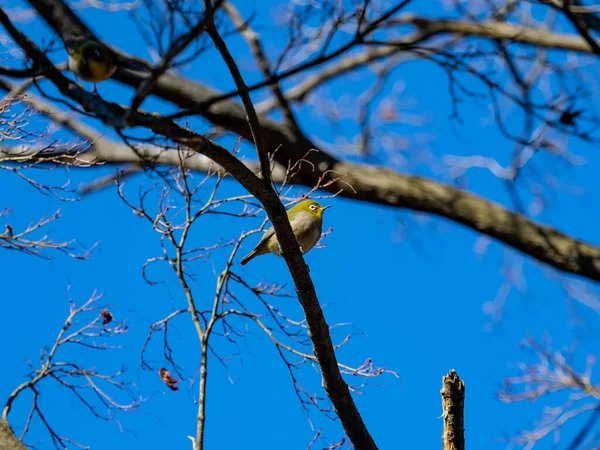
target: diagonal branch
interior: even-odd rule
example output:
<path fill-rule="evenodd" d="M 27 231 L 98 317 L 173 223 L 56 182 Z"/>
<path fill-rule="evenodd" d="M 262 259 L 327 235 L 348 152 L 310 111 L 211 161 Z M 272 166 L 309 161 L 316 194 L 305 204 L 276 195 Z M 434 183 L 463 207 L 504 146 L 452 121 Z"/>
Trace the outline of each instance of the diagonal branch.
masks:
<path fill-rule="evenodd" d="M 227 66 L 232 77 L 243 104 L 246 115 L 246 121 L 249 126 L 253 141 L 255 145 L 258 157 L 260 168 L 260 173 L 265 183 L 270 185 L 270 161 L 269 154 L 265 140 L 261 131 L 259 119 L 248 91 L 248 88 L 238 67 L 233 57 L 224 41 L 220 35 L 214 22 L 212 0 L 204 0 L 205 7 L 208 17 L 206 27 L 209 35 Z"/>

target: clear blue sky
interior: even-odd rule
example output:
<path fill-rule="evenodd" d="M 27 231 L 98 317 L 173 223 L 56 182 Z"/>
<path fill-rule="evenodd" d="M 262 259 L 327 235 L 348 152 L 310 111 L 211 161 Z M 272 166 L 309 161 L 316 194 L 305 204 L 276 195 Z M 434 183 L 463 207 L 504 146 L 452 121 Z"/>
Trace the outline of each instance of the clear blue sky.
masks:
<path fill-rule="evenodd" d="M 493 300 L 504 280 L 501 271 L 506 256 L 517 263 L 522 257 L 493 242 L 483 257 L 474 253 L 478 235 L 450 222 L 430 217 L 422 230 L 412 219 L 405 239 L 398 239 L 399 226 L 409 217 L 406 212 L 335 198 L 326 214 L 326 225 L 334 228 L 323 249 L 313 250 L 306 258 L 329 324 L 350 323 L 365 334 L 353 337 L 338 359 L 354 366 L 371 357 L 377 365 L 395 370 L 402 378 L 378 377 L 355 401 L 380 448 L 439 448 L 442 426 L 439 390 L 442 376 L 454 367 L 467 384 L 466 435 L 468 448 L 504 448 L 501 438 L 527 426 L 548 403 L 504 405 L 495 398 L 504 376 L 514 373 L 509 362 L 533 361 L 516 346 L 527 335 L 539 339 L 549 334 L 558 349 L 579 340 L 577 367 L 581 367 L 587 353 L 597 348 L 599 333 L 597 314 L 567 298 L 561 286 L 548 278 L 548 269 L 527 259 L 524 265 L 526 289 L 510 291 L 502 320 L 490 331 L 491 318 L 484 313 L 482 305 Z M 123 350 L 92 354 L 86 348 L 71 348 L 59 358 L 105 369 L 118 369 L 123 363 L 147 400 L 138 413 L 117 415 L 123 430 L 115 423 L 99 422 L 68 393 L 50 382 L 43 383 L 41 406 L 58 432 L 97 449 L 143 447 L 190 448 L 186 436 L 195 434 L 196 407 L 185 381 L 177 394 L 167 390 L 155 373 L 140 370 L 139 355 L 149 324 L 186 305 L 180 289 L 173 283 L 149 287 L 140 276 L 143 261 L 160 253 L 159 236 L 126 207 L 112 188 L 69 204 L 42 195 L 8 171 L 0 171 L 1 207 L 14 210 L 8 219 L 15 229 L 60 208 L 63 217 L 48 228 L 55 240 L 77 239 L 87 247 L 101 241 L 89 261 L 76 261 L 56 254 L 51 261 L 0 250 L 0 274 L 4 323 L 3 368 L 0 372 L 1 403 L 28 372 L 27 359 L 37 362 L 40 348 L 52 343 L 68 312 L 68 285 L 73 299 L 80 303 L 98 289 L 106 303 L 119 305 L 114 311 L 116 318 L 129 317 L 130 332 L 119 341 Z M 289 376 L 267 337 L 255 330 L 241 347 L 242 358 L 231 360 L 229 373 L 212 360 L 209 379 L 207 448 L 302 449 L 314 435 L 295 396 Z M 400 127 L 399 134 L 430 136 L 429 149 L 436 157 L 477 153 L 497 158 L 503 165 L 509 163 L 512 147 L 484 117 L 488 112 L 469 101 L 462 104 L 464 126 L 450 125 L 447 77 L 431 63 L 415 62 L 400 66 L 393 76 L 417 102 L 414 111 L 430 113 L 425 125 Z M 597 231 L 599 193 L 595 183 L 600 162 L 592 148 L 571 139 L 572 151 L 586 157 L 587 164 L 568 172 L 541 154 L 535 166 L 569 183 L 589 188 L 582 196 L 556 191 L 538 220 L 600 246 Z M 110 14 L 84 8 L 81 16 L 107 42 L 144 58 L 149 55 L 126 13 Z M 230 76 L 212 51 L 184 71 L 185 75 L 223 90 L 231 88 Z M 259 224 L 260 220 L 238 220 L 225 217 L 207 220 L 198 230 L 198 242 L 210 244 L 219 236 L 230 239 Z M 264 34 L 268 53 L 276 51 L 286 32 L 271 27 L 271 9 L 287 2 L 241 2 L 244 15 L 257 10 L 257 30 Z M 267 280 L 291 284 L 283 260 L 268 256 L 236 270 L 252 282 Z M 510 206 L 503 183 L 482 170 L 469 172 L 468 189 Z M 198 261 L 196 292 L 209 302 L 224 254 L 215 254 L 215 261 Z M 181 320 L 174 350 L 191 375 L 197 347 L 191 325 Z M 297 111 L 301 124 L 308 134 L 334 143 L 332 131 L 310 106 Z M 367 87 L 358 75 L 349 75 L 327 87 L 331 98 L 342 103 L 343 91 L 355 95 Z M 250 83 L 259 76 L 238 38 L 229 43 Z M 312 412 L 309 419 L 331 439 L 341 438 L 340 425 Z M 105 99 L 120 102 L 131 92 L 111 81 L 98 86 Z M 30 401 L 25 395 L 16 404 L 10 419 L 19 433 Z M 107 172 L 98 170 L 72 170 L 69 175 L 73 186 Z M 39 42 L 49 30 L 37 20 L 19 26 Z M 37 421 L 28 443 L 38 442 L 40 448 L 52 448 L 49 438 Z M 313 391 L 320 392 L 319 376 L 308 366 L 302 375 Z M 397 167 L 405 172 L 436 176 L 426 164 Z M 342 121 L 337 129 L 349 137 L 357 130 L 354 122 Z M 234 182 L 227 181 L 219 196 L 240 192 Z M 165 112 L 164 102 L 146 101 L 144 108 Z M 151 357 L 161 366 L 160 346 L 155 346 Z M 130 192 L 135 192 L 142 178 L 129 179 Z M 28 7 L 24 2 L 9 0 L 9 8 Z M 283 307 L 301 314 L 293 300 Z M 249 251 L 257 238 L 244 243 L 244 251 Z M 339 341 L 346 334 L 337 329 L 333 338 Z M 519 127 L 517 113 L 512 124 Z M 231 148 L 232 139 L 222 141 Z M 159 270 L 157 276 L 170 274 Z"/>

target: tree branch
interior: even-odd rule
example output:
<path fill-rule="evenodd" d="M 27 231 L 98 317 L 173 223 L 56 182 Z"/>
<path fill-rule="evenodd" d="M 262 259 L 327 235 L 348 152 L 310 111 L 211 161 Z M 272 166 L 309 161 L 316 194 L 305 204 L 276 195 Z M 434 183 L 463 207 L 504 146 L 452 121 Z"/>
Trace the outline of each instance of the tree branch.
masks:
<path fill-rule="evenodd" d="M 441 391 L 444 423 L 444 428 L 442 437 L 443 445 L 443 450 L 465 450 L 464 427 L 464 414 L 465 384 L 459 377 L 453 368 L 447 375 L 443 377 L 443 383 Z"/>
<path fill-rule="evenodd" d="M 594 53 L 592 47 L 579 35 L 558 33 L 539 28 L 527 27 L 492 21 L 479 23 L 461 20 L 431 19 L 411 14 L 405 14 L 386 23 L 388 27 L 395 25 L 414 25 L 417 29 L 416 34 L 395 43 L 403 46 L 421 43 L 441 34 L 451 34 L 480 37 L 492 40 L 507 40 L 512 42 L 550 49 L 566 50 L 581 53 Z M 393 41 L 387 44 L 392 45 Z"/>
<path fill-rule="evenodd" d="M 252 142 L 254 142 L 260 166 L 260 173 L 265 183 L 270 186 L 270 161 L 269 154 L 265 140 L 261 131 L 259 119 L 248 91 L 248 88 L 238 67 L 226 44 L 220 35 L 215 24 L 212 12 L 213 8 L 211 0 L 204 0 L 205 7 L 206 11 L 209 16 L 206 27 L 209 35 L 227 66 L 232 77 L 243 104 L 246 115 L 246 122 L 248 123 L 252 137 Z"/>
<path fill-rule="evenodd" d="M 592 50 L 594 54 L 599 55 L 600 57 L 600 47 L 593 37 L 592 37 L 587 28 L 587 24 L 584 18 L 585 14 L 581 15 L 582 14 L 577 15 L 572 12 L 570 8 L 570 1 L 563 1 L 563 5 L 560 9 L 571 23 L 573 24 L 580 35 L 588 44 Z"/>
<path fill-rule="evenodd" d="M 27 448 L 16 436 L 7 422 L 1 419 L 0 420 L 0 450 L 27 450 Z"/>

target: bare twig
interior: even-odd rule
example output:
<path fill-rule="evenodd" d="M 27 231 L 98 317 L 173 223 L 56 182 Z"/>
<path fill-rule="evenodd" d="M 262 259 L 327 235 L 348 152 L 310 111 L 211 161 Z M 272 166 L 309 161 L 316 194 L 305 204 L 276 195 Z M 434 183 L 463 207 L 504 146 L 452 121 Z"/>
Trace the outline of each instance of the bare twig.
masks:
<path fill-rule="evenodd" d="M 39 417 L 52 439 L 53 443 L 58 450 L 69 444 L 83 448 L 83 446 L 57 433 L 42 411 L 39 403 L 40 387 L 45 380 L 53 380 L 60 386 L 67 389 L 97 418 L 108 421 L 113 420 L 114 411 L 131 412 L 136 411 L 143 400 L 135 392 L 135 385 L 122 380 L 124 368 L 112 374 L 104 374 L 93 368 L 85 368 L 76 363 L 60 361 L 58 354 L 64 346 L 77 345 L 94 350 L 107 350 L 113 347 L 106 341 L 126 332 L 127 328 L 122 321 L 113 326 L 103 323 L 105 320 L 104 309 L 95 305 L 103 296 L 94 294 L 84 304 L 78 307 L 71 303 L 70 312 L 50 349 L 41 353 L 40 368 L 33 368 L 29 380 L 22 383 L 9 395 L 2 412 L 2 420 L 7 421 L 14 402 L 27 391 L 33 392 L 32 403 L 21 438 L 22 441 L 30 429 L 30 423 L 34 417 Z M 121 402 L 113 395 L 126 393 L 132 400 L 128 403 Z M 79 325 L 80 318 L 90 314 L 94 317 L 83 325 Z"/>

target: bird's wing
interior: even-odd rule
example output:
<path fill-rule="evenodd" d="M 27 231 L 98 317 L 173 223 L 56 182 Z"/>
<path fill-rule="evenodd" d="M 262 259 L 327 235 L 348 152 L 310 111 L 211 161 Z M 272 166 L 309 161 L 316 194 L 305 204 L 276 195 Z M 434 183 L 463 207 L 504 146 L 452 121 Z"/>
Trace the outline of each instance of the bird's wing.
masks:
<path fill-rule="evenodd" d="M 267 242 L 270 237 L 274 235 L 275 232 L 273 227 L 270 228 L 264 232 L 263 236 L 259 242 L 256 247 L 257 249 L 259 248 Z"/>
<path fill-rule="evenodd" d="M 302 234 L 310 224 L 303 218 L 302 214 L 296 214 L 291 218 L 287 217 L 290 219 L 290 224 L 295 234 L 299 233 Z M 274 228 L 272 227 L 266 230 L 258 245 L 259 246 L 264 243 L 275 234 Z"/>
<path fill-rule="evenodd" d="M 300 214 L 295 214 L 291 217 L 290 224 L 295 234 L 304 234 L 305 230 L 306 232 L 310 226 L 310 221 L 303 220 L 303 216 L 300 212 Z M 259 242 L 256 247 L 258 249 L 268 241 L 275 233 L 274 228 L 272 227 L 265 231 L 263 236 Z"/>

